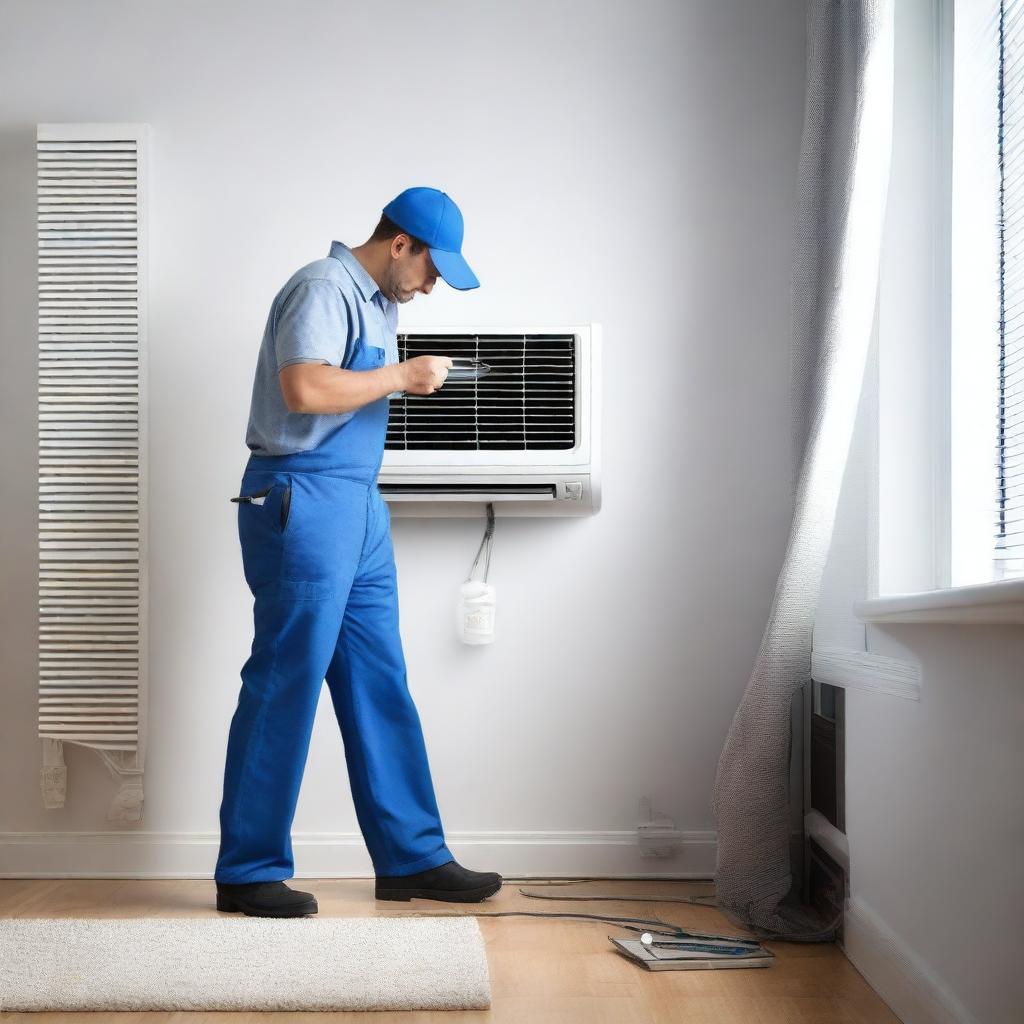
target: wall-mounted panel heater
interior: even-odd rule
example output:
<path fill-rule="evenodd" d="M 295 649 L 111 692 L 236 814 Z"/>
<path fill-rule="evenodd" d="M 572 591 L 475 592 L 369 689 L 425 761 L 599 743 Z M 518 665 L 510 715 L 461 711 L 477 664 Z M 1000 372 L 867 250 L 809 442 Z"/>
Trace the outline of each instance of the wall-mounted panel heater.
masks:
<path fill-rule="evenodd" d="M 66 742 L 95 750 L 120 784 L 106 813 L 109 820 L 137 822 L 142 819 L 147 707 L 147 621 L 148 617 L 146 475 L 147 170 L 149 127 L 143 124 L 50 123 L 37 125 L 38 309 L 39 706 L 38 734 L 42 742 L 41 788 L 44 807 L 56 810 L 65 806 L 68 774 L 62 751 Z"/>
<path fill-rule="evenodd" d="M 384 456 L 378 484 L 393 516 L 480 517 L 486 504 L 491 502 L 496 516 L 593 515 L 600 507 L 600 324 L 533 328 L 465 326 L 412 329 L 397 334 L 400 361 L 426 354 L 483 361 L 491 370 L 478 380 L 448 380 L 432 395 L 403 394 L 392 398 Z"/>

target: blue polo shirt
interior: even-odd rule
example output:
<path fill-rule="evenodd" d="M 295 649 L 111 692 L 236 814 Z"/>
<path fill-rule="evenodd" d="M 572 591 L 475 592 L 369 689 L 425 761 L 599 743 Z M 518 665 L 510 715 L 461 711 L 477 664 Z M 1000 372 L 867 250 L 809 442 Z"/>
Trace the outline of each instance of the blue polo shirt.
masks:
<path fill-rule="evenodd" d="M 336 414 L 297 413 L 287 410 L 277 375 L 283 367 L 300 362 L 317 362 L 348 369 L 358 340 L 385 350 L 385 366 L 398 363 L 397 337 L 398 303 L 387 299 L 347 245 L 332 240 L 328 256 L 303 266 L 286 282 L 272 301 L 256 365 L 245 445 L 256 455 L 283 455 L 310 450 L 354 415 L 354 411 Z"/>

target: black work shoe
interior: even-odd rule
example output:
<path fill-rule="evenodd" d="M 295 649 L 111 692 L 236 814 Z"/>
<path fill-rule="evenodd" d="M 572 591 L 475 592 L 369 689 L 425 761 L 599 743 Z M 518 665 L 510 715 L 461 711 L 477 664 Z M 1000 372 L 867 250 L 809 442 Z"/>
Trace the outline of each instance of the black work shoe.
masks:
<path fill-rule="evenodd" d="M 375 876 L 375 898 L 379 900 L 407 901 L 413 898 L 431 899 L 450 902 L 478 902 L 497 892 L 503 884 L 502 875 L 492 872 L 477 872 L 466 869 L 453 860 L 441 865 L 415 874 L 400 876 Z"/>
<path fill-rule="evenodd" d="M 291 889 L 281 881 L 265 881 L 252 883 L 234 884 L 217 882 L 216 909 L 220 911 L 241 912 L 249 916 L 276 917 L 293 917 L 318 913 L 318 905 L 312 893 Z"/>

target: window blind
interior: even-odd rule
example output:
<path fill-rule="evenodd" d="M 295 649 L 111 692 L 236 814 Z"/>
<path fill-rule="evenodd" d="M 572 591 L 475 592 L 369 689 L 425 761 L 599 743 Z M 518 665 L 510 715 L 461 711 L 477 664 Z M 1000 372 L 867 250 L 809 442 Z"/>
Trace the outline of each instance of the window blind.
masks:
<path fill-rule="evenodd" d="M 999 239 L 999 364 L 998 384 L 996 541 L 994 555 L 994 579 L 1024 577 L 1024 0 L 1000 0 L 998 38 L 999 71 L 998 86 Z"/>

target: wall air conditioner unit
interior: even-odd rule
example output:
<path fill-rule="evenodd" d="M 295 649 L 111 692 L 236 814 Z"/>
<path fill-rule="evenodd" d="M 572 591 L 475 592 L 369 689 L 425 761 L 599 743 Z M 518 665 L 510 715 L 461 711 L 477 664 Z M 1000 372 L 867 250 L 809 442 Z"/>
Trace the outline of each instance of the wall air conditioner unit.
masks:
<path fill-rule="evenodd" d="M 600 507 L 600 324 L 592 323 L 578 326 L 530 328 L 434 327 L 398 333 L 399 360 L 427 354 L 477 359 L 492 367 L 490 373 L 476 381 L 446 381 L 440 390 L 425 396 L 405 393 L 392 397 L 384 456 L 378 483 L 393 516 L 480 517 L 489 502 L 498 516 L 576 516 L 596 514 Z"/>

